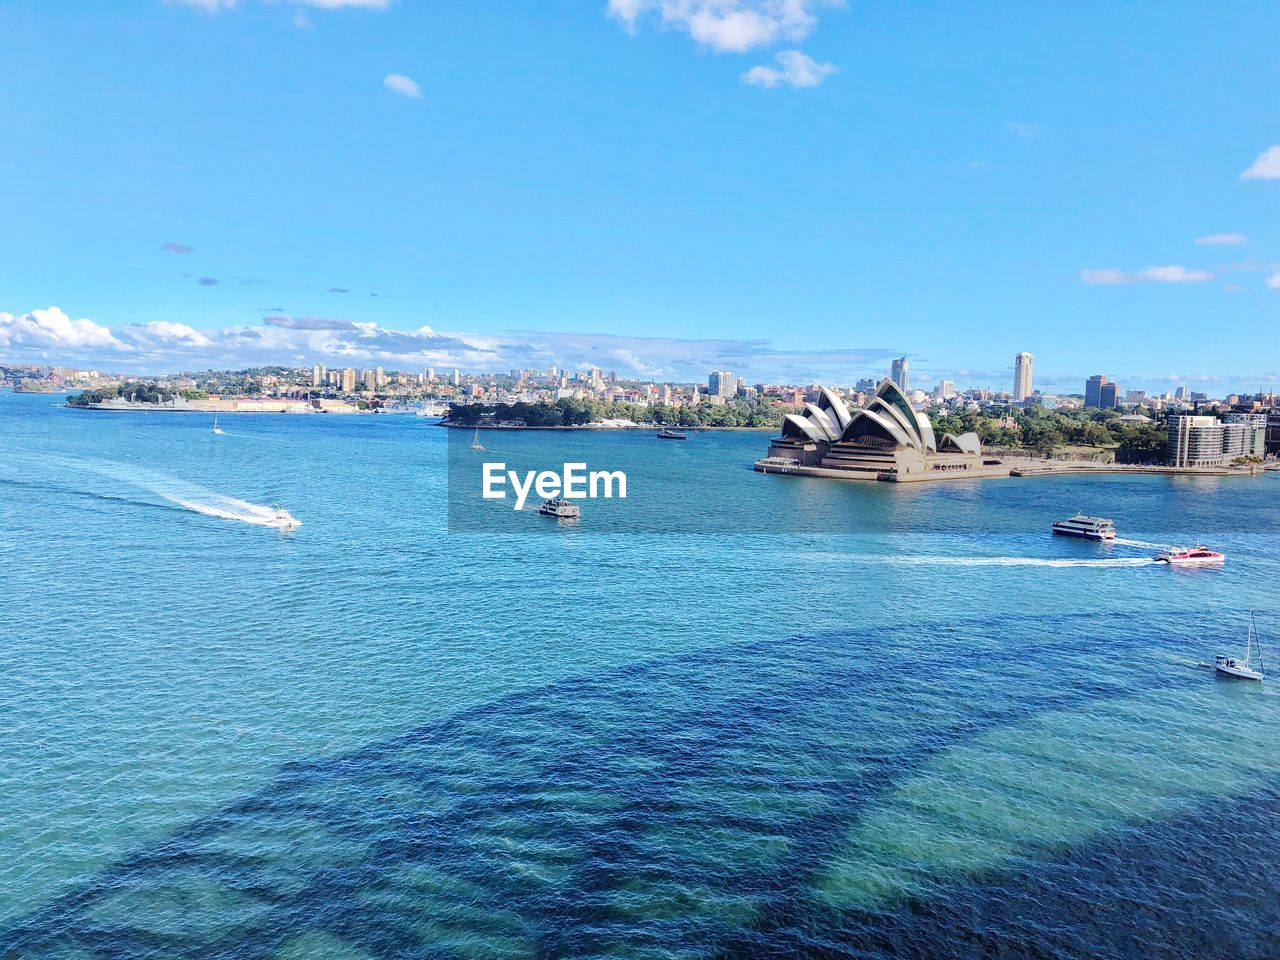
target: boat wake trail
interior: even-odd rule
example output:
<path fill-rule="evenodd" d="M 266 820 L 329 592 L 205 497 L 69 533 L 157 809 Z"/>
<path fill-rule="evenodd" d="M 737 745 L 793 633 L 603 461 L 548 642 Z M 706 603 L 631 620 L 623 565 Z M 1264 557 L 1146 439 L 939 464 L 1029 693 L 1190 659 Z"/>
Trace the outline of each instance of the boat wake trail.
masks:
<path fill-rule="evenodd" d="M 1120 545 L 1131 546 L 1149 549 L 1164 550 L 1171 549 L 1171 545 L 1121 538 L 1115 538 L 1112 543 Z"/>
<path fill-rule="evenodd" d="M 272 508 L 253 504 L 216 494 L 209 494 L 206 500 L 192 500 L 164 492 L 159 492 L 160 496 L 185 509 L 208 516 L 266 526 L 274 525 L 274 512 Z"/>
<path fill-rule="evenodd" d="M 937 556 L 901 556 L 877 558 L 875 562 L 905 565 L 988 566 L 1027 566 L 1069 568 L 1126 568 L 1147 566 L 1157 562 L 1151 558 L 1118 558 L 1096 559 L 1014 557 L 959 557 Z"/>
<path fill-rule="evenodd" d="M 223 519 L 264 526 L 275 526 L 275 509 L 270 506 L 257 504 L 215 492 L 176 477 L 146 468 L 107 461 L 69 460 L 60 458 L 62 464 L 73 469 L 87 472 L 123 485 L 131 491 L 141 491 L 177 508 Z M 111 499 L 132 499 L 118 496 Z M 139 502 L 151 504 L 146 499 Z"/>

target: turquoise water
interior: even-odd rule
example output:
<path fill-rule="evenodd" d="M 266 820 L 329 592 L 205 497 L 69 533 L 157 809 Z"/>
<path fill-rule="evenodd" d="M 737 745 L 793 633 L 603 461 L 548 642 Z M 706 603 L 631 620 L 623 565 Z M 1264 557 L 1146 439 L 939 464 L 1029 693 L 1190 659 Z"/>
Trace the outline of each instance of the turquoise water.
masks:
<path fill-rule="evenodd" d="M 584 459 L 644 478 L 625 503 L 589 502 L 576 528 L 490 503 L 502 535 L 449 533 L 447 432 L 410 417 L 234 417 L 218 439 L 200 417 L 96 414 L 53 409 L 48 398 L 0 395 L 0 929 L 0 957 L 56 957 L 993 956 L 1280 956 L 1280 692 L 1217 679 L 1196 664 L 1240 646 L 1251 607 L 1268 642 L 1280 634 L 1277 477 L 1244 480 L 1090 477 L 900 487 L 761 476 L 745 468 L 764 446 L 760 433 L 697 434 L 677 451 L 642 434 L 485 436 L 490 454 L 521 462 Z M 1230 554 L 1222 571 L 1178 572 L 1147 564 L 1152 544 L 1200 537 Z M 1047 523 L 1083 508 L 1115 516 L 1129 544 L 1103 546 L 1050 537 Z M 260 525 L 260 509 L 279 502 L 304 522 L 289 534 Z M 700 518 L 687 533 L 670 516 Z"/>

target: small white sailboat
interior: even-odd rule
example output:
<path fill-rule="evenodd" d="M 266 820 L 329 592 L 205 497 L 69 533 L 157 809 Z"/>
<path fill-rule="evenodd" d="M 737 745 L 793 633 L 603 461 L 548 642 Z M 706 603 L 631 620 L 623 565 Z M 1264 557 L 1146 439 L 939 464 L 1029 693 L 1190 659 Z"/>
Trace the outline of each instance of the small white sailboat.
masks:
<path fill-rule="evenodd" d="M 474 432 L 472 441 L 470 446 L 474 450 L 481 451 L 485 449 L 483 445 L 480 444 L 478 437 L 478 426 Z"/>
<path fill-rule="evenodd" d="M 217 414 L 215 414 L 215 418 L 212 430 L 213 434 L 218 435 L 224 435 L 224 431 L 219 427 Z"/>
<path fill-rule="evenodd" d="M 1215 657 L 1215 671 L 1220 674 L 1245 679 L 1261 681 L 1265 678 L 1265 674 L 1260 643 L 1255 638 L 1254 616 L 1251 610 L 1245 657 L 1243 659 L 1221 656 Z M 1256 664 L 1253 657 L 1255 644 L 1258 648 Z"/>

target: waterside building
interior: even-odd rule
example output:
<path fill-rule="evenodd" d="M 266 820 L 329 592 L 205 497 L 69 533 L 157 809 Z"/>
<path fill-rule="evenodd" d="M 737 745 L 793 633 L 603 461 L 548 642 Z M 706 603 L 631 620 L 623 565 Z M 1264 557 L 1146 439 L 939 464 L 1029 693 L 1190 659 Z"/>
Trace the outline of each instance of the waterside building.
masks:
<path fill-rule="evenodd" d="M 781 436 L 772 440 L 766 457 L 754 463 L 757 471 L 858 480 L 882 480 L 904 482 L 1008 476 L 1009 470 L 998 460 L 984 456 L 976 433 L 936 438 L 928 415 L 913 409 L 900 387 L 890 379 L 884 379 L 865 408 L 851 414 L 841 398 L 826 387 L 819 388 L 818 403 L 806 403 L 802 412 L 785 416 Z"/>

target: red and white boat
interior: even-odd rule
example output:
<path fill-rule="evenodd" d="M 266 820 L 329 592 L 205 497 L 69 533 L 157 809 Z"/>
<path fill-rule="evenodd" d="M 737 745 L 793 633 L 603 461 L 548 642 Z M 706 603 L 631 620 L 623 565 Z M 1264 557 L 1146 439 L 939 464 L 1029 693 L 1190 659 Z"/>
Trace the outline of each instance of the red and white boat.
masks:
<path fill-rule="evenodd" d="M 1200 545 L 1193 548 L 1175 548 L 1159 555 L 1155 558 L 1157 562 L 1163 562 L 1173 566 L 1221 566 L 1224 562 L 1226 557 L 1223 553 L 1212 551 Z"/>

